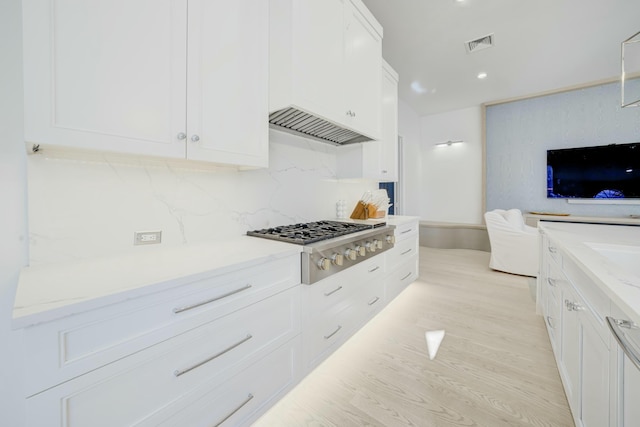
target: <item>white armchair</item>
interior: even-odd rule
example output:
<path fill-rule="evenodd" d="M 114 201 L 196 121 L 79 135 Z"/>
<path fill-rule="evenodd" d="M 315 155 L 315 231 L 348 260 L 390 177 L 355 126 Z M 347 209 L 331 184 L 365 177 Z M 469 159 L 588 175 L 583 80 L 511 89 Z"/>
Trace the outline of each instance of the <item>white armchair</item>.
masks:
<path fill-rule="evenodd" d="M 535 277 L 538 273 L 539 241 L 537 229 L 526 225 L 520 210 L 516 209 L 505 210 L 497 209 L 484 214 L 491 247 L 490 268 L 496 270 L 515 274 Z"/>

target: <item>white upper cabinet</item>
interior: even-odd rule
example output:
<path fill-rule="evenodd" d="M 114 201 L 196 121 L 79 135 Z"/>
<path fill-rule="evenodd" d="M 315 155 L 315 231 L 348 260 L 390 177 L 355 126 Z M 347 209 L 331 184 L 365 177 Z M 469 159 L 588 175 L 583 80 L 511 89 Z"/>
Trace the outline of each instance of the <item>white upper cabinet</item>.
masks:
<path fill-rule="evenodd" d="M 352 130 L 373 139 L 380 139 L 380 110 L 376 107 L 380 104 L 381 90 L 380 70 L 382 58 L 382 28 L 360 0 L 270 0 L 271 9 L 270 42 L 270 87 L 269 110 L 273 112 L 292 107 Z"/>
<path fill-rule="evenodd" d="M 338 150 L 338 169 L 337 173 L 339 178 L 365 178 L 383 182 L 394 182 L 398 180 L 398 74 L 383 60 L 381 77 L 382 97 L 378 107 L 381 113 L 381 126 L 382 138 L 378 141 L 365 142 L 361 144 L 353 144 L 342 147 Z"/>
<path fill-rule="evenodd" d="M 378 140 L 381 135 L 380 119 L 381 111 L 379 107 L 382 94 L 381 83 L 382 49 L 381 51 L 382 42 L 381 37 L 372 26 L 366 14 L 361 13 L 351 1 L 345 1 L 345 68 L 344 84 L 346 125 Z"/>
<path fill-rule="evenodd" d="M 28 0 L 23 3 L 24 41 L 25 137 L 28 142 L 123 153 L 200 160 L 246 166 L 266 166 L 268 159 L 268 6 L 266 2 L 245 0 L 232 2 L 193 0 L 114 0 L 108 1 Z"/>

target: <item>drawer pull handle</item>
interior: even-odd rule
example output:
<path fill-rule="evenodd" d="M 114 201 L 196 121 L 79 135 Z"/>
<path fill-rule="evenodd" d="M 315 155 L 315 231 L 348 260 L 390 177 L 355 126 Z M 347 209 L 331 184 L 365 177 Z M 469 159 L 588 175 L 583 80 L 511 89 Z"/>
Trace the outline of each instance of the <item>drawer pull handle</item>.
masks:
<path fill-rule="evenodd" d="M 376 271 L 381 267 L 377 266 L 372 269 L 367 272 L 371 273 Z"/>
<path fill-rule="evenodd" d="M 405 280 L 406 279 L 412 275 L 412 272 L 407 273 L 403 278 L 402 276 L 401 281 Z"/>
<path fill-rule="evenodd" d="M 241 403 L 230 413 L 225 417 L 213 426 L 217 427 L 221 425 L 227 420 L 241 409 L 250 401 L 255 397 L 250 393 L 249 393 L 247 398 Z"/>
<path fill-rule="evenodd" d="M 555 287 L 557 286 L 555 279 L 553 279 L 549 277 L 548 279 L 547 277 L 547 281 L 550 286 Z"/>
<path fill-rule="evenodd" d="M 324 339 L 329 339 L 337 333 L 342 327 L 343 326 L 339 325 L 338 326 L 331 334 L 327 335 L 324 336 Z"/>
<path fill-rule="evenodd" d="M 339 286 L 339 287 L 330 292 L 326 293 L 324 293 L 324 296 L 327 297 L 337 292 L 343 288 L 343 286 Z"/>
<path fill-rule="evenodd" d="M 635 329 L 639 328 L 633 322 L 616 319 L 607 316 L 606 319 L 609 327 L 619 345 L 627 356 L 638 369 L 640 369 L 640 350 L 627 341 L 626 337 L 621 328 L 630 329 Z"/>
<path fill-rule="evenodd" d="M 378 302 L 380 298 L 376 296 L 373 300 L 368 303 L 369 306 L 371 306 L 377 302 Z"/>
<path fill-rule="evenodd" d="M 404 255 L 412 251 L 412 248 L 409 249 L 401 253 L 401 255 Z"/>
<path fill-rule="evenodd" d="M 552 324 L 551 320 L 552 320 L 550 316 L 547 316 L 546 318 L 548 326 L 553 329 L 555 329 L 555 326 Z"/>
<path fill-rule="evenodd" d="M 399 234 L 404 234 L 408 233 L 412 231 L 412 229 L 408 229 L 403 231 Z"/>
<path fill-rule="evenodd" d="M 178 377 L 199 367 L 215 359 L 232 350 L 251 339 L 253 335 L 249 334 L 246 337 L 234 344 L 212 356 L 188 368 L 181 370 L 175 370 L 174 373 L 175 376 Z"/>
<path fill-rule="evenodd" d="M 243 291 L 248 289 L 252 287 L 252 285 L 248 284 L 241 288 L 231 291 L 227 293 L 208 300 L 204 301 L 191 305 L 182 307 L 174 308 L 173 311 L 176 314 L 189 310 L 214 302 Z"/>

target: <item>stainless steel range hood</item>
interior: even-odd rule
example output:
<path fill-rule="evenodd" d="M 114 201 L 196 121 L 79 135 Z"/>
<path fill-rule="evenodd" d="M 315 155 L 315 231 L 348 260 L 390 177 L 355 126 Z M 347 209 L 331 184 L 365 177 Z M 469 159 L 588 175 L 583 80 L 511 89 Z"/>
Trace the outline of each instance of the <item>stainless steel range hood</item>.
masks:
<path fill-rule="evenodd" d="M 333 123 L 292 107 L 288 107 L 274 112 L 269 115 L 269 122 L 271 128 L 311 138 L 323 142 L 330 143 L 337 146 L 374 140 L 354 131 L 341 127 Z"/>

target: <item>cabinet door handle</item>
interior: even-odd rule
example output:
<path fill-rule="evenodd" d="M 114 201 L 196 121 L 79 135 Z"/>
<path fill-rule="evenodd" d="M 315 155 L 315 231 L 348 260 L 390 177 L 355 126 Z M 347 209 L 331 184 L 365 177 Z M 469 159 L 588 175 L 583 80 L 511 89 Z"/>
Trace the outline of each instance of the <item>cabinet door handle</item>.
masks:
<path fill-rule="evenodd" d="M 402 281 L 411 276 L 412 274 L 412 272 L 407 273 L 404 277 L 401 278 L 401 282 Z"/>
<path fill-rule="evenodd" d="M 200 138 L 197 134 L 193 134 L 195 135 L 192 135 L 191 140 L 193 142 L 197 142 L 201 139 Z"/>
<path fill-rule="evenodd" d="M 636 368 L 640 370 L 640 350 L 627 341 L 624 331 L 620 328 L 631 329 L 636 329 L 639 327 L 629 321 L 621 320 L 607 316 L 606 319 L 609 327 L 618 343 L 623 351 L 636 367 Z"/>
<path fill-rule="evenodd" d="M 557 286 L 555 279 L 553 279 L 549 277 L 548 279 L 547 277 L 547 281 L 550 286 L 555 287 Z"/>
<path fill-rule="evenodd" d="M 372 269 L 367 271 L 370 273 L 377 271 L 380 267 L 378 266 L 377 266 Z"/>
<path fill-rule="evenodd" d="M 409 249 L 401 253 L 401 255 L 404 255 L 412 251 L 412 248 Z"/>
<path fill-rule="evenodd" d="M 329 335 L 325 335 L 324 338 L 325 339 L 329 339 L 337 333 L 342 327 L 341 325 L 338 325 L 336 329 L 331 333 Z"/>
<path fill-rule="evenodd" d="M 174 373 L 175 376 L 178 377 L 199 367 L 219 357 L 232 350 L 251 339 L 253 335 L 249 334 L 246 337 L 235 343 L 225 349 L 206 359 L 196 364 L 184 369 L 180 370 L 175 370 Z"/>
<path fill-rule="evenodd" d="M 339 286 L 339 287 L 330 292 L 326 293 L 324 293 L 324 296 L 327 297 L 337 292 L 343 288 L 343 286 Z"/>
<path fill-rule="evenodd" d="M 182 132 L 181 132 L 177 134 L 177 139 L 180 140 L 185 140 L 187 136 L 186 133 Z"/>
<path fill-rule="evenodd" d="M 192 305 L 174 308 L 173 311 L 176 314 L 189 310 L 223 299 L 227 297 L 243 291 L 248 289 L 252 287 L 252 285 L 248 284 L 241 288 L 234 290 L 222 295 L 215 297 L 211 299 L 196 303 Z"/>
<path fill-rule="evenodd" d="M 384 174 L 389 173 L 387 172 L 389 171 L 385 170 L 380 171 Z"/>
<path fill-rule="evenodd" d="M 214 423 L 214 427 L 218 427 L 237 412 L 243 407 L 250 401 L 255 397 L 250 393 L 249 393 L 247 398 L 241 403 L 230 413 L 221 420 L 215 424 Z"/>
<path fill-rule="evenodd" d="M 549 246 L 548 249 L 549 252 L 553 254 L 557 253 L 557 249 L 554 247 Z"/>
<path fill-rule="evenodd" d="M 400 234 L 404 234 L 408 233 L 412 231 L 412 229 L 408 229 L 406 230 L 405 230 L 401 232 L 400 233 Z"/>
<path fill-rule="evenodd" d="M 369 306 L 371 306 L 377 302 L 378 302 L 380 298 L 376 296 L 373 300 L 368 303 Z"/>

